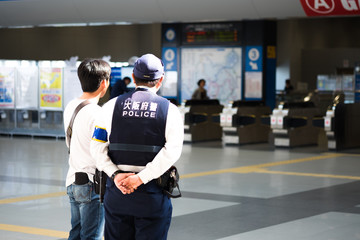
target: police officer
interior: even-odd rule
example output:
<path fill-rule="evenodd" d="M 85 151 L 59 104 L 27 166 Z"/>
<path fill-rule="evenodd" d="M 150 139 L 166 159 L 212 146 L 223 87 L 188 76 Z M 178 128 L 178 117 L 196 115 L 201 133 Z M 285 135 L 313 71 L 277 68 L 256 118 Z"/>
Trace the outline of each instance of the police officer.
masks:
<path fill-rule="evenodd" d="M 160 87 L 163 80 L 164 70 L 161 60 L 151 54 L 145 54 L 136 61 L 133 72 L 136 88 L 134 92 L 127 93 L 111 100 L 103 106 L 103 111 L 95 129 L 91 146 L 92 155 L 97 161 L 97 167 L 107 173 L 110 177 L 107 183 L 104 203 L 105 209 L 105 239 L 149 239 L 157 240 L 166 239 L 171 220 L 172 210 L 171 200 L 163 193 L 161 188 L 156 183 L 156 179 L 160 176 L 178 160 L 181 154 L 183 141 L 183 120 L 177 107 L 164 98 L 156 94 Z M 130 172 L 129 176 L 124 174 L 124 172 Z"/>

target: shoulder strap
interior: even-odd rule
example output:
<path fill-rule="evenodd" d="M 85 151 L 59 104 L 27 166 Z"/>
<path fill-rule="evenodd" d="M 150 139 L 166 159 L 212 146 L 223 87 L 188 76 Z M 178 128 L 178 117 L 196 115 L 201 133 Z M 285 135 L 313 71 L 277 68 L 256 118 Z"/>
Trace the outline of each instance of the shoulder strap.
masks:
<path fill-rule="evenodd" d="M 76 108 L 73 114 L 68 127 L 66 133 L 66 138 L 69 148 L 69 154 L 70 152 L 70 146 L 72 133 L 72 129 L 75 118 L 78 112 L 85 106 L 91 103 L 90 102 L 89 100 L 88 100 L 84 100 L 86 101 L 81 102 Z"/>

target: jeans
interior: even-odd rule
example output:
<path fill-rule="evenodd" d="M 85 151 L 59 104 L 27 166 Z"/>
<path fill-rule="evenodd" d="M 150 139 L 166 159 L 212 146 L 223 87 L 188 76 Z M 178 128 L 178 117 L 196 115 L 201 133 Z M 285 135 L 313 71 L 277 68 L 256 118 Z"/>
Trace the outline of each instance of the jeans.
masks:
<path fill-rule="evenodd" d="M 99 195 L 95 193 L 93 183 L 89 181 L 88 183 L 83 185 L 79 185 L 73 184 L 67 187 L 67 193 L 70 199 L 71 209 L 71 222 L 72 228 L 69 234 L 68 240 L 101 240 L 103 236 L 104 228 L 104 208 L 102 202 L 100 204 Z"/>

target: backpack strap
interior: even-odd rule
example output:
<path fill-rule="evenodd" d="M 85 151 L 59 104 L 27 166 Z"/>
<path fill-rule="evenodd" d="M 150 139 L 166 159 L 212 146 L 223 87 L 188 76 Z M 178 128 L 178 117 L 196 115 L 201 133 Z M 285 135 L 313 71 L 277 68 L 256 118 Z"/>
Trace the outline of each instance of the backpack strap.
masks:
<path fill-rule="evenodd" d="M 66 138 L 69 148 L 69 155 L 70 153 L 70 146 L 72 134 L 72 129 L 75 118 L 78 112 L 85 106 L 91 103 L 89 100 L 84 100 L 86 101 L 81 102 L 76 108 L 73 114 L 68 127 L 66 133 Z"/>

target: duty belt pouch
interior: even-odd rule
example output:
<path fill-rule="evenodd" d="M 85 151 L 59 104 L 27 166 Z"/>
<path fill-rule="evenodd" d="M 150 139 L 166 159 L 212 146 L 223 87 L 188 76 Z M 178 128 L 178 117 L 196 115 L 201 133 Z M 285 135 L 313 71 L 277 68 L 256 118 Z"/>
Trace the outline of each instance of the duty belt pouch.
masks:
<path fill-rule="evenodd" d="M 177 198 L 181 197 L 181 192 L 178 184 L 179 180 L 179 174 L 177 168 L 174 166 L 172 166 L 162 175 L 157 179 L 157 184 L 163 189 L 163 193 L 167 195 L 170 198 Z M 176 187 L 177 188 L 179 193 L 176 195 L 172 195 L 173 191 Z"/>
<path fill-rule="evenodd" d="M 95 174 L 93 178 L 94 186 L 95 193 L 100 195 L 100 202 L 102 202 L 105 193 L 107 177 L 106 173 L 97 169 L 96 168 Z"/>
<path fill-rule="evenodd" d="M 76 172 L 75 175 L 75 180 L 74 184 L 79 185 L 83 185 L 88 183 L 89 181 L 89 179 L 87 173 L 83 172 Z"/>

